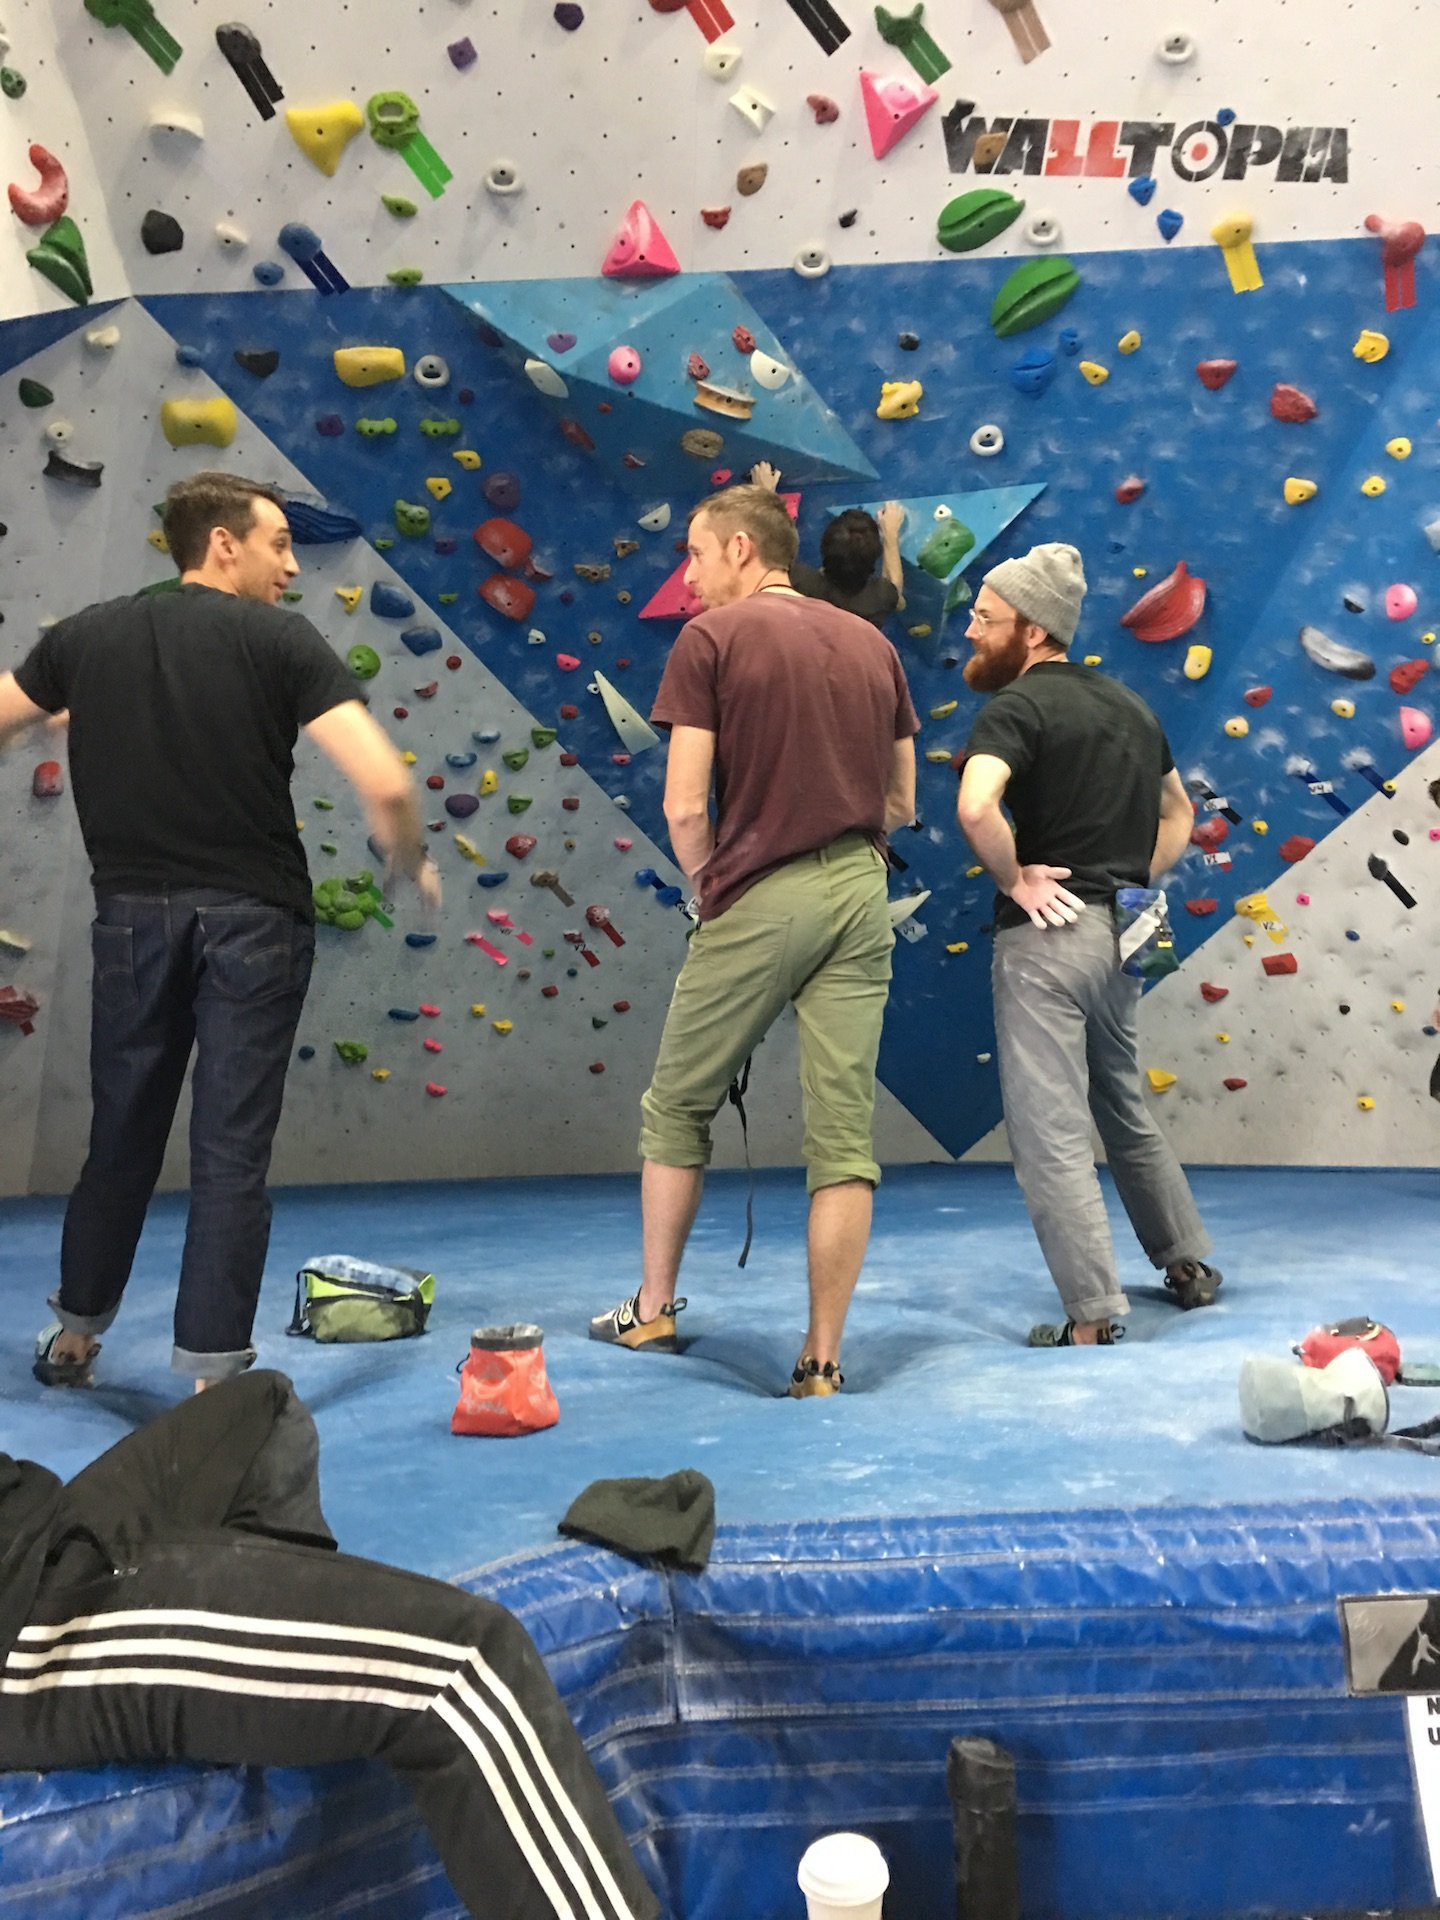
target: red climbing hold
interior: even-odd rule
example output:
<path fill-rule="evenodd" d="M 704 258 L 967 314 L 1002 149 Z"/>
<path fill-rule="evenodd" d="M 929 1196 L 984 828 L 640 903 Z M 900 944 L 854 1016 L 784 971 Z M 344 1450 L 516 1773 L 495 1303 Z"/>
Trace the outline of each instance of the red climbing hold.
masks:
<path fill-rule="evenodd" d="M 578 707 L 570 704 L 560 706 L 559 717 L 564 721 L 572 721 L 578 718 Z"/>
<path fill-rule="evenodd" d="M 571 812 L 578 811 L 580 806 L 580 800 L 578 796 L 564 796 L 561 801 L 562 809 Z"/>
<path fill-rule="evenodd" d="M 1417 659 L 1399 664 L 1391 670 L 1388 677 L 1391 690 L 1401 696 L 1409 694 L 1428 669 L 1428 661 L 1421 659 Z"/>
<path fill-rule="evenodd" d="M 1121 624 L 1131 630 L 1137 639 L 1147 642 L 1159 642 L 1178 637 L 1191 629 L 1201 617 L 1205 605 L 1206 585 L 1204 579 L 1190 576 L 1186 562 L 1181 560 L 1167 577 L 1148 591 L 1121 616 Z"/>
<path fill-rule="evenodd" d="M 478 596 L 499 613 L 517 622 L 527 619 L 535 605 L 535 591 L 525 582 L 503 574 L 493 574 L 477 588 Z"/>
<path fill-rule="evenodd" d="M 558 987 L 552 984 L 547 984 L 541 988 L 542 997 L 553 998 L 557 996 L 559 991 Z"/>
<path fill-rule="evenodd" d="M 1223 1082 L 1223 1086 L 1230 1091 L 1244 1090 L 1249 1083 L 1242 1077 L 1226 1077 Z"/>
<path fill-rule="evenodd" d="M 675 274 L 680 271 L 678 259 L 643 201 L 637 200 L 632 204 L 620 226 L 602 265 L 602 274 L 609 277 L 649 278 Z"/>
<path fill-rule="evenodd" d="M 578 765 L 578 756 L 572 752 L 566 752 L 559 755 L 559 765 L 566 767 L 573 767 Z"/>
<path fill-rule="evenodd" d="M 431 1037 L 427 1037 L 423 1042 L 423 1046 L 426 1051 L 437 1054 L 443 1051 L 443 1044 L 439 1041 Z"/>
<path fill-rule="evenodd" d="M 630 1001 L 622 999 L 612 1003 L 612 1010 L 618 1013 L 624 1013 L 630 1011 Z"/>
<path fill-rule="evenodd" d="M 1296 834 L 1287 838 L 1278 848 L 1279 858 L 1288 864 L 1294 864 L 1306 857 L 1314 849 L 1316 842 L 1312 837 Z"/>
<path fill-rule="evenodd" d="M 807 105 L 811 108 L 816 124 L 823 125 L 832 123 L 839 118 L 839 107 L 833 99 L 821 94 L 815 93 L 807 95 Z"/>
<path fill-rule="evenodd" d="M 422 1015 L 432 1018 L 440 1016 L 441 1008 L 433 1003 L 420 1003 L 418 1010 Z"/>
<path fill-rule="evenodd" d="M 731 214 L 731 208 L 727 206 L 701 209 L 701 219 L 709 227 L 716 230 L 723 229 L 727 224 Z"/>
<path fill-rule="evenodd" d="M 1246 704 L 1253 708 L 1263 707 L 1272 697 L 1273 689 L 1268 685 L 1252 687 L 1244 692 L 1243 698 Z"/>
<path fill-rule="evenodd" d="M 1215 913 L 1218 909 L 1218 899 L 1208 897 L 1186 900 L 1185 905 L 1187 912 L 1196 917 L 1204 917 Z"/>
<path fill-rule="evenodd" d="M 489 557 L 501 566 L 514 569 L 523 566 L 529 557 L 533 543 L 530 535 L 509 519 L 491 517 L 474 530 L 474 540 Z"/>
<path fill-rule="evenodd" d="M 428 1081 L 425 1088 L 427 1095 L 434 1098 L 444 1097 L 448 1093 L 448 1088 L 433 1081 Z"/>
<path fill-rule="evenodd" d="M 1224 387 L 1237 370 L 1238 363 L 1232 359 L 1209 359 L 1197 363 L 1196 372 L 1203 385 L 1211 391 L 1217 391 Z"/>
<path fill-rule="evenodd" d="M 604 1062 L 595 1062 L 590 1064 L 589 1071 L 593 1074 L 602 1074 L 605 1070 Z"/>
<path fill-rule="evenodd" d="M 34 996 L 15 986 L 0 987 L 0 1021 L 16 1026 L 23 1036 L 30 1036 L 33 1032 L 33 1017 L 39 1010 L 39 1004 Z"/>
<path fill-rule="evenodd" d="M 580 667 L 580 659 L 576 656 L 561 652 L 556 654 L 556 665 L 562 672 L 572 672 Z"/>
<path fill-rule="evenodd" d="M 1229 836 L 1230 825 L 1220 814 L 1214 814 L 1195 825 L 1190 836 L 1190 844 L 1208 851 L 1213 851 L 1219 848 Z"/>
<path fill-rule="evenodd" d="M 459 670 L 463 663 L 460 655 L 451 655 L 446 658 L 445 663 L 448 670 L 454 671 Z"/>
<path fill-rule="evenodd" d="M 39 143 L 29 146 L 29 160 L 40 176 L 38 188 L 28 189 L 16 184 L 9 184 L 8 195 L 12 209 L 18 219 L 30 227 L 48 227 L 65 214 L 69 198 L 69 186 L 65 169 L 60 161 Z"/>
<path fill-rule="evenodd" d="M 1298 973 L 1298 962 L 1293 954 L 1283 953 L 1262 958 L 1262 965 L 1266 974 L 1273 977 Z"/>
<path fill-rule="evenodd" d="M 527 834 L 514 834 L 505 841 L 505 849 L 515 860 L 524 859 L 534 850 L 538 843 L 535 837 Z"/>
<path fill-rule="evenodd" d="M 1216 1004 L 1228 996 L 1229 988 L 1219 987 L 1207 982 L 1201 982 L 1200 991 L 1204 1000 L 1210 1004 Z"/>
<path fill-rule="evenodd" d="M 561 432 L 568 442 L 585 451 L 595 451 L 595 443 L 587 431 L 580 423 L 569 417 L 562 417 L 558 423 Z"/>
<path fill-rule="evenodd" d="M 1316 417 L 1319 410 L 1315 401 L 1300 389 L 1288 383 L 1277 383 L 1271 393 L 1270 410 L 1276 419 L 1291 423 L 1304 423 Z"/>
<path fill-rule="evenodd" d="M 443 790 L 445 783 L 444 778 L 436 773 L 426 778 L 426 787 L 433 791 Z"/>
<path fill-rule="evenodd" d="M 691 352 L 688 358 L 687 367 L 688 376 L 698 382 L 708 379 L 711 370 L 706 362 L 698 352 Z"/>
<path fill-rule="evenodd" d="M 1136 475 L 1130 475 L 1117 485 L 1114 491 L 1114 497 L 1120 504 L 1131 504 L 1145 492 L 1145 481 Z"/>
<path fill-rule="evenodd" d="M 62 796 L 64 792 L 64 778 L 61 763 L 55 760 L 45 760 L 36 765 L 32 778 L 32 795 L 37 798 L 53 798 Z"/>
<path fill-rule="evenodd" d="M 733 329 L 732 336 L 733 344 L 740 353 L 747 356 L 755 351 L 756 341 L 752 332 L 746 326 L 738 325 Z"/>

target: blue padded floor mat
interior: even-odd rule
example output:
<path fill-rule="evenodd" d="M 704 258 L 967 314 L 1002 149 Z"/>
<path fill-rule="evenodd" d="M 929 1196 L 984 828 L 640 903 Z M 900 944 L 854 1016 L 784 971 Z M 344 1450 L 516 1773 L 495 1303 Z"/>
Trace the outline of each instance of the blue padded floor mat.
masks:
<path fill-rule="evenodd" d="M 1236 1378 L 1246 1352 L 1281 1353 L 1317 1320 L 1365 1311 L 1390 1323 L 1413 1358 L 1440 1358 L 1432 1267 L 1437 1177 L 1420 1173 L 1205 1170 L 1194 1184 L 1227 1279 L 1215 1309 L 1179 1315 L 1114 1215 L 1123 1276 L 1134 1305 L 1125 1344 L 1105 1352 L 1029 1352 L 1024 1331 L 1056 1308 L 1008 1168 L 966 1167 L 893 1172 L 877 1197 L 876 1234 L 847 1335 L 845 1395 L 828 1403 L 779 1399 L 804 1321 L 804 1196 L 798 1175 L 761 1175 L 756 1251 L 737 1274 L 744 1184 L 715 1178 L 691 1248 L 683 1357 L 629 1355 L 587 1341 L 586 1319 L 633 1288 L 640 1235 L 635 1181 L 610 1179 L 280 1192 L 260 1319 L 261 1362 L 289 1370 L 318 1416 L 326 1509 L 343 1547 L 470 1583 L 514 1608 L 540 1643 L 646 1867 L 676 1920 L 765 1920 L 799 1911 L 793 1864 L 814 1832 L 852 1823 L 876 1834 L 892 1859 L 891 1920 L 938 1920 L 955 1912 L 943 1756 L 956 1732 L 992 1733 L 1018 1758 L 1023 1912 L 1072 1920 L 1196 1920 L 1425 1902 L 1429 1892 L 1396 1702 L 1346 1700 L 1334 1594 L 1440 1586 L 1440 1462 L 1400 1451 L 1253 1447 L 1238 1430 Z M 1 1781 L 0 1913 L 65 1920 L 458 1915 L 455 1899 L 397 1789 L 374 1768 L 266 1774 L 177 1768 Z M 5 1448 L 71 1472 L 188 1386 L 168 1375 L 169 1322 L 184 1203 L 157 1202 L 123 1314 L 109 1334 L 93 1394 L 49 1395 L 28 1377 L 29 1343 L 54 1272 L 58 1202 L 0 1204 Z M 705 1576 L 672 1578 L 554 1538 L 555 1521 L 591 1478 L 699 1466 L 715 1481 L 721 1530 Z M 440 1279 L 431 1333 L 389 1346 L 321 1348 L 282 1337 L 301 1259 L 334 1250 L 432 1267 Z M 538 1319 L 562 1417 L 553 1431 L 510 1442 L 452 1438 L 447 1423 L 471 1325 Z M 1440 1391 L 1396 1390 L 1396 1421 L 1440 1412 Z"/>

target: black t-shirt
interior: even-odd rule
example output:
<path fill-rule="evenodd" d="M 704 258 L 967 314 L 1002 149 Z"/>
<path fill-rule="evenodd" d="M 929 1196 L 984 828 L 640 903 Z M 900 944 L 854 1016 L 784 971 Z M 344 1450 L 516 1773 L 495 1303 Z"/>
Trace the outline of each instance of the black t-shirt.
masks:
<path fill-rule="evenodd" d="M 1003 798 L 1014 823 L 1018 859 L 1022 865 L 1040 862 L 1073 870 L 1064 886 L 1086 902 L 1109 903 L 1120 886 L 1146 886 L 1158 828 L 1161 783 L 1174 764 L 1163 730 L 1146 703 L 1128 688 L 1093 670 L 1057 660 L 1039 663 L 989 700 L 971 729 L 966 754 L 988 754 L 1003 760 L 1012 772 Z M 1006 896 L 997 896 L 996 923 L 1002 928 L 1028 924 L 1028 917 Z"/>
<path fill-rule="evenodd" d="M 76 806 L 97 892 L 153 893 L 184 887 L 233 889 L 313 918 L 311 885 L 289 791 L 297 729 L 361 693 L 352 675 L 309 620 L 280 608 L 192 583 L 172 592 L 119 599 L 88 608 L 48 629 L 15 674 L 22 693 L 50 713 L 69 708 L 69 756 Z"/>
<path fill-rule="evenodd" d="M 822 600 L 882 627 L 899 605 L 899 595 L 892 582 L 880 575 L 874 576 L 854 593 L 846 593 L 832 582 L 825 573 L 802 563 L 795 563 L 789 570 L 792 586 L 807 597 Z"/>

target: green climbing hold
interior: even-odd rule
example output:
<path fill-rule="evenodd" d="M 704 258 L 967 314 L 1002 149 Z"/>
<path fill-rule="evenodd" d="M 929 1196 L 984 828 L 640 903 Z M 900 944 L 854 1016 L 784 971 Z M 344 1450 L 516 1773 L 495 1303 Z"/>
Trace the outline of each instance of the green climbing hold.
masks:
<path fill-rule="evenodd" d="M 536 725 L 531 730 L 532 744 L 538 749 L 548 747 L 554 743 L 558 735 L 558 729 Z"/>
<path fill-rule="evenodd" d="M 969 251 L 984 245 L 1006 229 L 1023 210 L 1025 203 L 1000 188 L 980 188 L 950 199 L 940 213 L 937 228 L 937 238 L 940 245 L 953 252 Z"/>
<path fill-rule="evenodd" d="M 315 797 L 312 802 L 313 807 L 318 811 L 334 811 L 335 803 L 331 799 L 323 797 Z"/>
<path fill-rule="evenodd" d="M 394 536 L 377 536 L 371 542 L 372 546 L 378 551 L 387 551 L 395 545 Z"/>
<path fill-rule="evenodd" d="M 1080 286 L 1080 277 L 1072 262 L 1062 256 L 1049 256 L 1028 261 L 1011 273 L 995 295 L 989 322 L 997 337 L 1005 338 L 1046 322 L 1062 309 Z"/>
<path fill-rule="evenodd" d="M 420 116 L 414 99 L 400 90 L 385 90 L 372 95 L 365 105 L 370 135 L 378 145 L 395 150 L 402 148 L 418 133 Z"/>
<path fill-rule="evenodd" d="M 339 850 L 336 843 L 326 841 L 320 843 L 320 851 L 325 854 L 333 856 L 337 854 Z"/>
<path fill-rule="evenodd" d="M 341 1060 L 350 1065 L 363 1063 L 368 1057 L 369 1047 L 361 1041 L 337 1039 L 334 1043 L 335 1049 Z"/>
<path fill-rule="evenodd" d="M 287 604 L 297 604 L 303 600 L 303 591 L 295 589 L 287 589 L 282 591 L 281 599 Z"/>
<path fill-rule="evenodd" d="M 93 290 L 83 238 L 74 221 L 67 215 L 63 215 L 45 231 L 37 245 L 27 251 L 26 258 L 32 267 L 78 305 L 83 305 L 91 298 Z"/>
<path fill-rule="evenodd" d="M 393 924 L 381 910 L 382 902 L 371 871 L 363 870 L 353 876 L 328 878 L 316 884 L 312 892 L 317 920 L 346 931 L 358 930 L 371 917 L 388 927 Z"/>
<path fill-rule="evenodd" d="M 421 284 L 424 277 L 423 268 L 406 266 L 389 270 L 386 277 L 394 286 L 411 287 Z"/>
<path fill-rule="evenodd" d="M 381 658 L 374 648 L 366 644 L 357 644 L 349 649 L 346 658 L 348 668 L 358 679 L 367 680 L 374 678 L 381 669 Z"/>
<path fill-rule="evenodd" d="M 7 66 L 0 67 L 0 90 L 8 99 L 17 100 L 23 97 L 27 90 L 28 83 L 20 72 Z"/>
<path fill-rule="evenodd" d="M 513 815 L 521 814 L 532 805 L 532 797 L 511 794 L 507 798 L 508 811 Z"/>
<path fill-rule="evenodd" d="M 425 506 L 397 499 L 394 505 L 394 518 L 397 529 L 402 534 L 412 538 L 420 537 L 429 532 L 431 521 L 430 510 Z"/>
<path fill-rule="evenodd" d="M 418 210 L 417 205 L 414 201 L 402 195 L 392 194 L 381 194 L 382 204 L 394 217 L 407 219 L 415 216 Z"/>
<path fill-rule="evenodd" d="M 26 408 L 41 408 L 54 404 L 54 394 L 50 389 L 41 383 L 30 378 L 22 378 L 19 384 L 19 399 Z"/>
<path fill-rule="evenodd" d="M 976 538 L 972 530 L 958 519 L 951 517 L 939 523 L 917 552 L 916 561 L 919 567 L 937 580 L 946 580 L 976 544 Z"/>
<path fill-rule="evenodd" d="M 456 603 L 459 597 L 458 593 L 452 591 L 437 595 L 438 602 L 443 605 L 451 605 Z"/>
<path fill-rule="evenodd" d="M 458 436 L 461 429 L 460 420 L 453 418 L 441 418 L 428 416 L 421 419 L 419 423 L 420 430 L 426 437 L 434 439 Z"/>
<path fill-rule="evenodd" d="M 397 423 L 394 418 L 389 416 L 381 418 L 362 417 L 355 422 L 355 431 L 363 437 L 373 438 L 391 435 L 397 431 Z"/>
<path fill-rule="evenodd" d="M 527 764 L 529 756 L 529 750 L 524 748 L 506 750 L 502 755 L 503 762 L 512 771 L 518 772 Z"/>

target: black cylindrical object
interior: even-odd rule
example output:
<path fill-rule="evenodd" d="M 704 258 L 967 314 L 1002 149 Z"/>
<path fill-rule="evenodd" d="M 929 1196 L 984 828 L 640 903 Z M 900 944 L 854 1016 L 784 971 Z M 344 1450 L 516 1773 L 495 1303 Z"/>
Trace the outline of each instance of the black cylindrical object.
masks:
<path fill-rule="evenodd" d="M 1012 1755 L 990 1739 L 966 1736 L 952 1740 L 947 1759 L 947 1786 L 953 1813 L 958 1920 L 1019 1920 L 1015 1767 Z"/>

